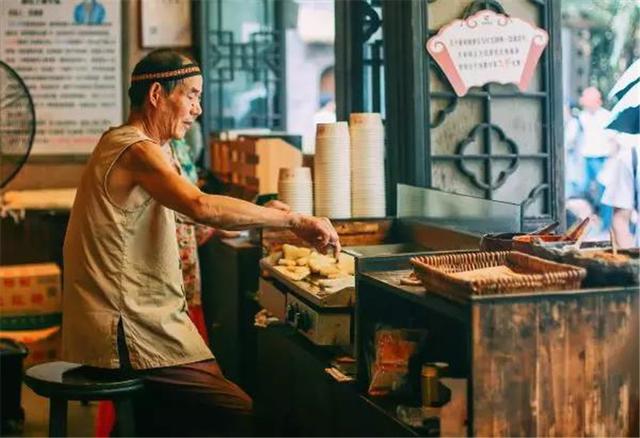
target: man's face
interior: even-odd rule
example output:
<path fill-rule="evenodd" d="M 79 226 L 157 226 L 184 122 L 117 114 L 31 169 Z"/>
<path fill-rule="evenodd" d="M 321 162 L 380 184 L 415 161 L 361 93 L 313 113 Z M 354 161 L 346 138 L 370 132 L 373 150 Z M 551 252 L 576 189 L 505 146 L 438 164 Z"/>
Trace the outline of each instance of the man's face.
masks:
<path fill-rule="evenodd" d="M 179 139 L 183 138 L 196 119 L 202 112 L 201 103 L 202 88 L 203 79 L 201 75 L 186 78 L 174 88 L 170 94 L 161 98 L 158 107 L 162 129 L 168 138 Z"/>

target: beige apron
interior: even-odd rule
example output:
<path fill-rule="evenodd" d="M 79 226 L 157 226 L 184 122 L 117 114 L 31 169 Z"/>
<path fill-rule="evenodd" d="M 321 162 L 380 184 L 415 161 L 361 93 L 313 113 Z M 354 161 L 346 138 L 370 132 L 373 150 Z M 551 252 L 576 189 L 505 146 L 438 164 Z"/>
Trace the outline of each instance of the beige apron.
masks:
<path fill-rule="evenodd" d="M 126 201 L 123 207 L 115 204 L 107 192 L 107 178 L 112 165 L 128 147 L 142 140 L 152 141 L 136 128 L 125 125 L 110 130 L 103 135 L 95 149 L 83 174 L 71 213 L 64 244 L 63 343 L 63 360 L 99 367 L 116 368 L 120 366 L 117 348 L 117 325 L 122 321 L 130 362 L 134 369 L 155 368 L 189 363 L 212 358 L 212 354 L 189 318 L 180 269 L 174 212 L 162 206 L 138 186 L 129 197 L 137 202 Z"/>

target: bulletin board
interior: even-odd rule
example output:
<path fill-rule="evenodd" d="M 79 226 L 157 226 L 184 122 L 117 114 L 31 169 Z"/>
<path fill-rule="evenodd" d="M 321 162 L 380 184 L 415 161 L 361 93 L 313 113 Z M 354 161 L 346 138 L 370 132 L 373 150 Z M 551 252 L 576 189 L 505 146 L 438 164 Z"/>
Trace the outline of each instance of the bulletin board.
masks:
<path fill-rule="evenodd" d="M 0 5 L 0 57 L 19 74 L 26 84 L 34 101 L 36 117 L 36 134 L 32 151 L 34 155 L 90 154 L 105 129 L 122 124 L 123 114 L 122 91 L 121 0 L 1 0 Z"/>

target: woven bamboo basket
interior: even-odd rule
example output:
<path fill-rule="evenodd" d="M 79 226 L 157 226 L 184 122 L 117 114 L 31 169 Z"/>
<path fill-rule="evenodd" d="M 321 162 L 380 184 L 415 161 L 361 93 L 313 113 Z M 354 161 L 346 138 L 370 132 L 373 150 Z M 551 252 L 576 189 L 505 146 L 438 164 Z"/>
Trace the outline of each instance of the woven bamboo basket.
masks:
<path fill-rule="evenodd" d="M 553 262 L 515 251 L 498 251 L 494 252 L 461 252 L 415 257 L 410 260 L 416 274 L 421 280 L 427 290 L 456 299 L 464 300 L 474 295 L 504 294 L 558 290 L 578 289 L 586 274 L 586 270 L 578 267 Z M 454 274 L 496 267 L 505 267 L 518 275 L 502 275 L 498 274 L 490 278 L 466 279 L 457 278 Z"/>

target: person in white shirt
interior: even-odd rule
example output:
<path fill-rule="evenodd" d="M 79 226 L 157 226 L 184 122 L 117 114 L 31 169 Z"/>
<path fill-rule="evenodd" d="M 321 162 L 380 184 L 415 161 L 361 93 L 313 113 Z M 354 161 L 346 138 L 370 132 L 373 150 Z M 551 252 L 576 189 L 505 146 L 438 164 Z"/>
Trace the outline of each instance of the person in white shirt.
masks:
<path fill-rule="evenodd" d="M 612 162 L 600 179 L 606 186 L 602 199 L 602 203 L 613 208 L 612 228 L 617 245 L 622 248 L 640 246 L 640 225 L 639 221 L 640 189 L 640 135 L 618 134 L 620 149 L 616 156 L 611 158 Z M 635 223 L 635 237 L 631 230 Z"/>
<path fill-rule="evenodd" d="M 581 133 L 579 141 L 581 152 L 584 158 L 585 166 L 585 184 L 584 191 L 591 199 L 601 221 L 601 231 L 607 230 L 610 226 L 612 211 L 608 206 L 601 204 L 601 200 L 604 188 L 598 181 L 597 177 L 612 152 L 613 143 L 610 133 L 604 128 L 610 116 L 610 112 L 602 107 L 602 95 L 595 87 L 588 87 L 583 92 L 580 99 L 580 104 L 583 109 L 579 116 L 579 122 L 581 129 Z"/>
<path fill-rule="evenodd" d="M 584 194 L 583 190 L 585 185 L 584 180 L 584 174 L 585 166 L 579 142 L 581 135 L 582 129 L 577 117 L 572 114 L 570 106 L 566 103 L 563 108 L 564 112 L 564 138 L 565 160 L 565 194 L 567 199 L 576 198 L 581 198 Z"/>

